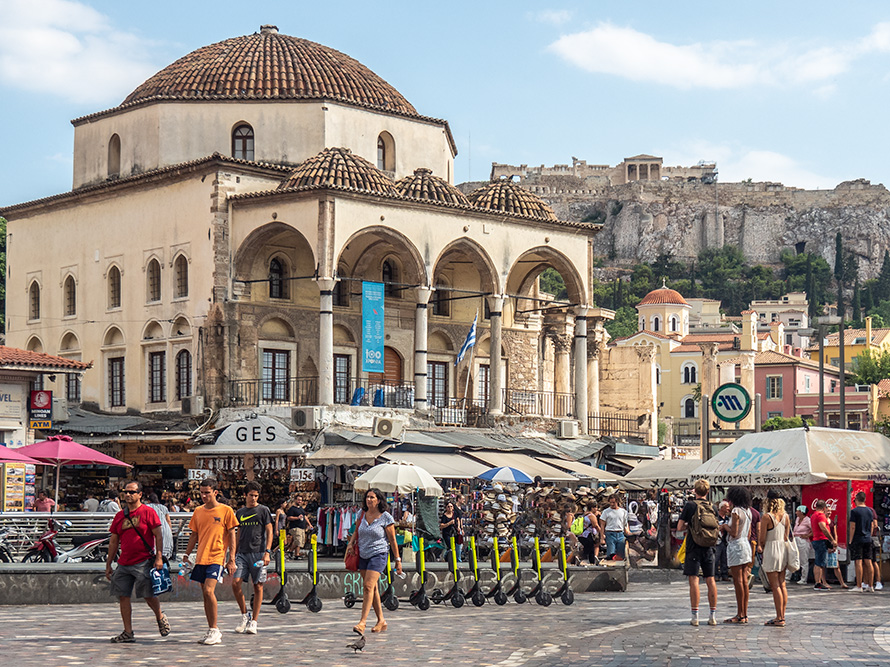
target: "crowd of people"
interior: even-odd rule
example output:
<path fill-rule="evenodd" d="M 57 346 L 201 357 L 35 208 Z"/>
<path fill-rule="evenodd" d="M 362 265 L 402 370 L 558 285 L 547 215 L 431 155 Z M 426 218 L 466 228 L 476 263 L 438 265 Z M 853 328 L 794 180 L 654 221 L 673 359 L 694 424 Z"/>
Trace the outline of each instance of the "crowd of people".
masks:
<path fill-rule="evenodd" d="M 837 522 L 825 500 L 816 500 L 812 514 L 808 514 L 806 505 L 797 505 L 793 521 L 786 510 L 785 500 L 773 491 L 768 492 L 765 507 L 761 513 L 746 486 L 730 487 L 716 510 L 709 499 L 710 484 L 702 479 L 694 484 L 695 497 L 685 503 L 677 525 L 678 531 L 685 531 L 683 570 L 688 579 L 691 609 L 691 625 L 698 626 L 700 597 L 699 575 L 704 578 L 709 606 L 708 625 L 717 625 L 717 579 L 732 581 L 736 602 L 736 614 L 722 621 L 728 624 L 748 624 L 749 591 L 754 579 L 753 570 L 757 569 L 764 588 L 772 592 L 776 616 L 764 622 L 766 626 L 785 627 L 788 600 L 787 582 L 807 585 L 809 557 L 812 552 L 814 591 L 832 590 L 826 581 L 826 572 L 833 571 L 841 588 L 849 589 L 843 578 L 837 559 L 838 543 Z M 878 538 L 879 530 L 876 512 L 866 505 L 866 493 L 857 492 L 847 529 L 849 556 L 855 567 L 855 590 L 866 593 L 881 590 Z"/>

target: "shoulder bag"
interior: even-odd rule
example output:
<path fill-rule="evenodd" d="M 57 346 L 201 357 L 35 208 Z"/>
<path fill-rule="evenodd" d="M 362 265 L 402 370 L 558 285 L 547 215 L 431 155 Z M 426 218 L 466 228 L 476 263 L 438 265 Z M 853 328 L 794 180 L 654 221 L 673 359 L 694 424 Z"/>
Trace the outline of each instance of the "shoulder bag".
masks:
<path fill-rule="evenodd" d="M 356 525 L 355 538 L 353 545 L 353 549 L 351 553 L 347 553 L 344 558 L 344 565 L 347 571 L 355 572 L 359 571 L 358 535 L 358 531 L 362 520 L 363 520 L 364 512 L 362 512 L 360 516 L 359 521 Z"/>
<path fill-rule="evenodd" d="M 172 591 L 172 579 L 169 572 L 169 564 L 167 558 L 162 555 L 163 564 L 161 569 L 154 568 L 151 563 L 148 566 L 148 575 L 152 585 L 152 589 L 154 597 Z M 156 554 L 155 549 L 150 546 L 148 542 L 139 530 L 130 521 L 128 528 L 132 528 L 140 538 L 149 553 L 153 558 Z M 129 507 L 126 504 L 123 510 L 125 518 L 129 521 L 130 515 Z"/>
<path fill-rule="evenodd" d="M 786 529 L 785 534 L 786 566 L 787 570 L 791 572 L 795 572 L 800 569 L 801 565 L 799 551 L 796 543 L 793 537 L 788 536 L 787 524 L 785 524 Z"/>

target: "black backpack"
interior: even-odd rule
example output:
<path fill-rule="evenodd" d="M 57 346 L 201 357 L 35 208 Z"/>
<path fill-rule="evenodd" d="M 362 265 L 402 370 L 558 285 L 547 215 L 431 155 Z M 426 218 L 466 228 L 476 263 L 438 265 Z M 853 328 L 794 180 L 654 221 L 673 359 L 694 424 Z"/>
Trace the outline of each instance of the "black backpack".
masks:
<path fill-rule="evenodd" d="M 698 545 L 704 547 L 715 547 L 719 540 L 718 519 L 717 515 L 709 501 L 695 499 L 696 511 L 689 526 L 689 531 L 693 541 Z"/>

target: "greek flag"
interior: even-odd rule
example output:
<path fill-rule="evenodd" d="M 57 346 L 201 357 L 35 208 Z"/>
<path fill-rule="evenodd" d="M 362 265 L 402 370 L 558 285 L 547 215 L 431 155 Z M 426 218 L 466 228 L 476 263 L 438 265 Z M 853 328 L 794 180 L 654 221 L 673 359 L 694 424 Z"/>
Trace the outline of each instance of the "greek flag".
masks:
<path fill-rule="evenodd" d="M 465 341 L 460 350 L 455 361 L 455 366 L 461 362 L 469 349 L 475 345 L 476 341 L 476 331 L 478 315 L 478 310 Z"/>

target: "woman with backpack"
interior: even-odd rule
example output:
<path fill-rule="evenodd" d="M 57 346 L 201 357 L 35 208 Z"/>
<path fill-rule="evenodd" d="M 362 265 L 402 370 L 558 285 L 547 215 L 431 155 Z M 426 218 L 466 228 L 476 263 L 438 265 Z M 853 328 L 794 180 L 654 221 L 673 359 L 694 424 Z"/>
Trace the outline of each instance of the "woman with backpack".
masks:
<path fill-rule="evenodd" d="M 728 490 L 726 498 L 732 508 L 729 523 L 722 527 L 727 534 L 727 563 L 729 567 L 734 587 L 737 605 L 737 614 L 733 617 L 724 620 L 724 623 L 735 624 L 744 624 L 748 622 L 747 612 L 749 597 L 748 577 L 752 563 L 752 552 L 749 535 L 751 525 L 750 494 L 746 487 L 734 486 Z"/>

